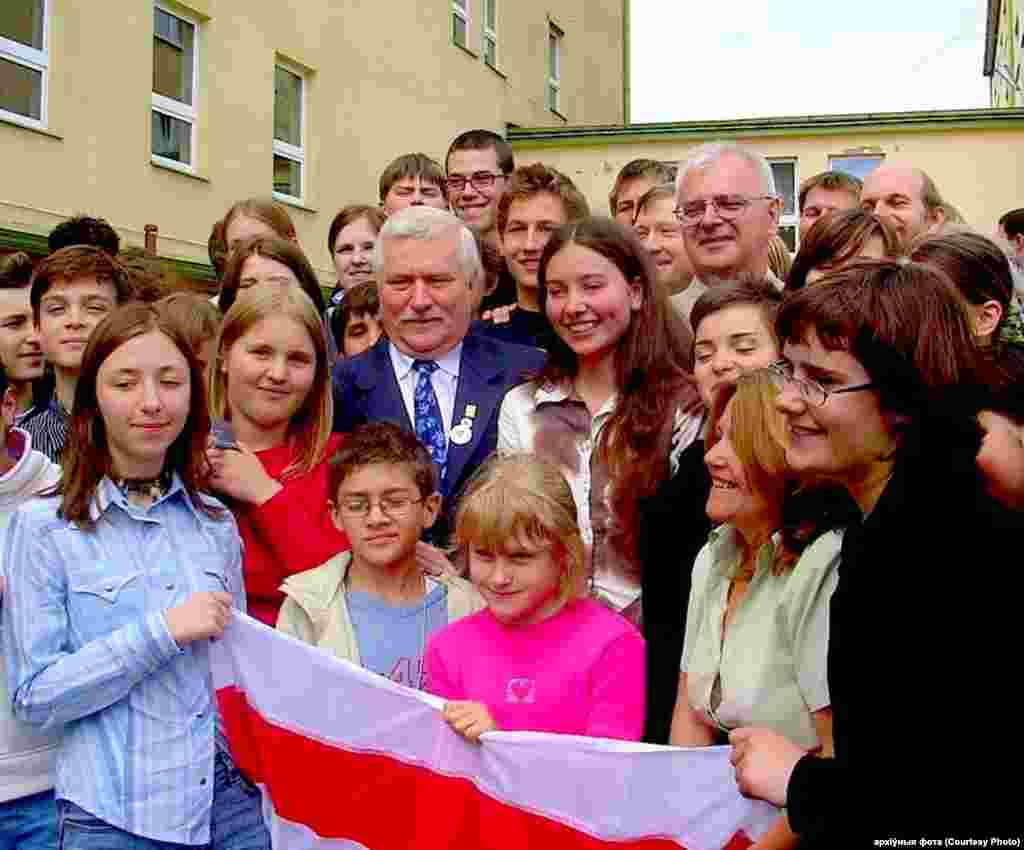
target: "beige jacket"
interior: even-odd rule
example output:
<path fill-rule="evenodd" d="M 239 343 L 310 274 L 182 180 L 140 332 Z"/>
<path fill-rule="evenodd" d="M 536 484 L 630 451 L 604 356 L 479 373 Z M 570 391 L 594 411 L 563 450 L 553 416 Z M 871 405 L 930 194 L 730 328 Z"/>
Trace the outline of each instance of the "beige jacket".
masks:
<path fill-rule="evenodd" d="M 359 649 L 347 602 L 344 583 L 351 561 L 351 552 L 346 551 L 338 554 L 320 566 L 288 577 L 279 589 L 287 596 L 280 610 L 276 628 L 305 642 L 327 650 L 336 656 L 361 665 Z M 447 586 L 447 611 L 449 624 L 484 608 L 484 602 L 470 583 L 454 576 L 441 576 L 429 579 Z"/>

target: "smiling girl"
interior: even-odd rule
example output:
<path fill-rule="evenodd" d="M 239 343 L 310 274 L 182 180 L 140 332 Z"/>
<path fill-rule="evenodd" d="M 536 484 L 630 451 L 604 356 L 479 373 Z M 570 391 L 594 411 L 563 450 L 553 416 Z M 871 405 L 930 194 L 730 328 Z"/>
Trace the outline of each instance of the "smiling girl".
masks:
<path fill-rule="evenodd" d="M 159 848 L 198 845 L 220 848 L 270 848 L 258 791 L 239 774 L 229 752 L 210 685 L 209 640 L 220 636 L 234 609 L 245 610 L 239 540 L 234 521 L 218 502 L 199 493 L 206 467 L 204 448 L 209 427 L 200 368 L 186 340 L 157 309 L 142 304 L 119 308 L 95 327 L 86 350 L 76 391 L 63 476 L 52 497 L 28 503 L 13 517 L 3 552 L 9 585 L 5 596 L 4 639 L 16 716 L 43 729 L 61 729 L 56 784 L 61 848 Z"/>
<path fill-rule="evenodd" d="M 218 343 L 218 362 L 210 375 L 210 402 L 213 418 L 230 421 L 238 448 L 212 448 L 208 454 L 213 468 L 212 487 L 229 498 L 244 542 L 244 573 L 252 615 L 273 627 L 284 597 L 278 588 L 288 575 L 315 567 L 349 546 L 346 536 L 332 523 L 326 461 L 340 443 L 340 436 L 331 434 L 332 414 L 328 356 L 322 323 L 312 302 L 298 287 L 257 286 L 241 294 L 225 317 Z"/>
<path fill-rule="evenodd" d="M 485 600 L 487 609 L 449 626 L 431 640 L 426 655 L 427 689 L 447 699 L 443 715 L 454 730 L 471 741 L 494 729 L 542 731 L 636 740 L 641 736 L 644 707 L 644 643 L 638 632 L 620 617 L 593 600 L 578 598 L 585 554 L 572 493 L 556 467 L 525 456 L 491 459 L 471 482 L 457 512 L 455 539 L 469 566 L 470 578 Z"/>
<path fill-rule="evenodd" d="M 556 334 L 541 376 L 508 392 L 500 410 L 498 450 L 531 453 L 557 465 L 570 484 L 579 514 L 581 531 L 590 553 L 590 570 L 594 594 L 618 611 L 627 610 L 633 621 L 639 620 L 640 569 L 635 537 L 637 499 L 651 492 L 674 468 L 678 455 L 699 433 L 701 408 L 697 392 L 687 372 L 690 334 L 657 281 L 648 255 L 634 234 L 609 219 L 589 218 L 559 229 L 544 248 L 538 272 L 541 304 Z"/>

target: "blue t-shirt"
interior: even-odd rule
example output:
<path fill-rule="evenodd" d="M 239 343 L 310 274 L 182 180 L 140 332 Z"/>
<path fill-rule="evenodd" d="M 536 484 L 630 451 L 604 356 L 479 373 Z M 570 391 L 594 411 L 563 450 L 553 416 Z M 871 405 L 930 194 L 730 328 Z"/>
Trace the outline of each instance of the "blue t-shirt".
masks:
<path fill-rule="evenodd" d="M 433 634 L 447 625 L 447 587 L 427 579 L 428 591 L 421 602 L 412 606 L 393 606 L 366 592 L 350 591 L 347 595 L 348 605 L 359 649 L 362 666 L 397 683 L 419 689 L 424 689 L 423 658 L 426 646 Z"/>

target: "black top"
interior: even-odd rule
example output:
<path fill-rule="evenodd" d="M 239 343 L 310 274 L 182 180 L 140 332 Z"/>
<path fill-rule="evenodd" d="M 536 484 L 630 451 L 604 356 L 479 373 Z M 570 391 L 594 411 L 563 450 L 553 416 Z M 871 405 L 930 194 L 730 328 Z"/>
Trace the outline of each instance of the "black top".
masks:
<path fill-rule="evenodd" d="M 646 641 L 647 693 L 644 741 L 667 744 L 678 687 L 681 657 L 693 566 L 696 556 L 707 541 L 711 526 L 706 514 L 706 505 L 710 489 L 710 479 L 704 461 L 704 441 L 697 440 L 681 452 L 676 475 L 664 482 L 653 495 L 638 504 L 640 523 L 638 544 L 642 574 L 642 595 L 643 629 Z"/>
<path fill-rule="evenodd" d="M 545 314 L 516 307 L 511 313 L 507 322 L 497 323 L 491 320 L 481 322 L 479 328 L 486 335 L 503 341 L 550 350 L 554 331 Z"/>
<path fill-rule="evenodd" d="M 1020 780 L 1017 756 L 1021 750 L 1016 723 L 1020 602 L 1020 547 L 1024 516 L 1006 510 L 987 495 L 976 469 L 977 435 L 968 429 L 947 429 L 900 451 L 894 474 L 870 516 L 847 529 L 842 547 L 838 586 L 831 600 L 828 674 L 836 760 L 805 757 L 791 775 L 787 800 L 790 823 L 810 847 L 869 846 L 872 839 L 1019 836 L 1020 820 L 1015 809 Z"/>

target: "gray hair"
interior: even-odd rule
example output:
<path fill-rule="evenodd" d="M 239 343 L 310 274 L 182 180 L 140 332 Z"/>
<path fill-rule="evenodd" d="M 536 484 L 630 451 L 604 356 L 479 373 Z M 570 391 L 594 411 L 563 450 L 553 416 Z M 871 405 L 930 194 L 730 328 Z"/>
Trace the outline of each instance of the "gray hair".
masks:
<path fill-rule="evenodd" d="M 684 179 L 690 171 L 703 168 L 716 162 L 724 156 L 738 157 L 746 161 L 756 169 L 761 178 L 762 193 L 777 198 L 774 177 L 769 163 L 763 156 L 739 145 L 727 142 L 711 142 L 701 145 L 693 150 L 687 160 L 679 169 L 676 181 L 676 192 L 680 192 Z"/>
<path fill-rule="evenodd" d="M 478 280 L 482 280 L 483 268 L 475 237 L 466 225 L 458 218 L 449 212 L 426 206 L 411 206 L 387 218 L 375 241 L 373 263 L 379 277 L 383 267 L 383 241 L 390 238 L 422 240 L 440 239 L 453 229 L 457 231 L 457 254 L 467 279 L 467 285 L 471 290 Z"/>

